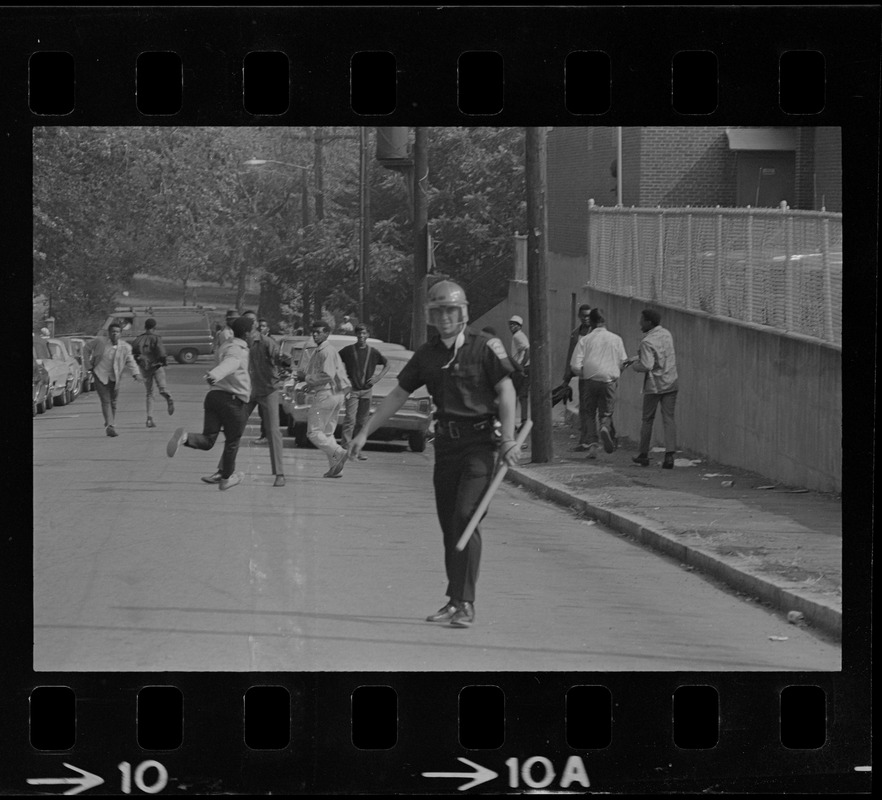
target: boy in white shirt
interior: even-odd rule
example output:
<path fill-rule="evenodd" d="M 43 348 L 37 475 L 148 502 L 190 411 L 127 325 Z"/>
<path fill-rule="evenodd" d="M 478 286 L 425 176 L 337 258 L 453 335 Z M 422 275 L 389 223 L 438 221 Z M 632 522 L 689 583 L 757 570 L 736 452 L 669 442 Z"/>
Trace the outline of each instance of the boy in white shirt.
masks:
<path fill-rule="evenodd" d="M 612 418 L 616 398 L 617 382 L 622 370 L 629 364 L 622 338 L 606 329 L 606 321 L 602 310 L 595 308 L 589 313 L 589 323 L 592 328 L 591 332 L 579 340 L 574 349 L 571 361 L 571 370 L 585 382 L 586 390 L 584 399 L 587 422 L 587 443 L 589 447 L 587 458 L 595 459 L 598 446 L 598 437 L 603 443 L 605 452 L 613 453 L 617 445 Z"/>

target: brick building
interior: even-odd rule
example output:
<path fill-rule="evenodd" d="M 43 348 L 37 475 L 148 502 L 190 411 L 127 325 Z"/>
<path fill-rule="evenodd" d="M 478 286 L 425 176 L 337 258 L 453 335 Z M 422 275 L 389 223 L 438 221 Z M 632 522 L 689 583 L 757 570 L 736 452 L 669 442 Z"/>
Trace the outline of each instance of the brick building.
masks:
<path fill-rule="evenodd" d="M 758 128 L 745 127 L 672 126 L 668 127 L 622 127 L 622 205 L 643 207 L 724 206 L 777 206 L 783 199 L 793 208 L 841 211 L 841 129 L 828 127 Z M 609 127 L 555 127 L 549 131 L 547 141 L 547 199 L 549 246 L 551 251 L 574 256 L 584 254 L 586 246 L 585 217 L 589 199 L 602 206 L 618 204 L 617 128 Z"/>

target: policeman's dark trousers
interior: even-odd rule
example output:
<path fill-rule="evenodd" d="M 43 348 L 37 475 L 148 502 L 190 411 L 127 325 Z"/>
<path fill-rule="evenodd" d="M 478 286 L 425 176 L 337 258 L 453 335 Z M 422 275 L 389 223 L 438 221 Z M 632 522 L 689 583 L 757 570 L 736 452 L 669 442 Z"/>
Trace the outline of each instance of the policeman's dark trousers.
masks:
<path fill-rule="evenodd" d="M 481 436 L 465 436 L 455 440 L 440 435 L 434 439 L 435 452 L 434 485 L 437 512 L 443 534 L 446 573 L 448 581 L 447 596 L 453 599 L 474 602 L 482 548 L 480 529 L 476 528 L 464 550 L 460 552 L 456 550 L 456 545 L 493 477 L 496 457 L 496 447 L 489 435 L 483 432 Z"/>
<path fill-rule="evenodd" d="M 240 441 L 247 421 L 245 413 L 246 403 L 235 395 L 223 390 L 211 390 L 206 395 L 204 402 L 204 421 L 202 434 L 188 433 L 185 446 L 202 450 L 210 450 L 214 445 L 221 430 L 225 433 L 225 440 L 220 469 L 222 478 L 229 478 L 235 471 L 235 463 Z"/>

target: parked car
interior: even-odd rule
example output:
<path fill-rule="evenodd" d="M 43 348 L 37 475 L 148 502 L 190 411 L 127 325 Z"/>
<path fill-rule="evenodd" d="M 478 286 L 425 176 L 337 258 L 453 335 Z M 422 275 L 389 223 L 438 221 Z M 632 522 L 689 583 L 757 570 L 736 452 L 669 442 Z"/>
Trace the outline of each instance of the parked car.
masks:
<path fill-rule="evenodd" d="M 426 446 L 428 430 L 432 421 L 433 405 L 428 389 L 424 385 L 411 395 L 404 404 L 382 427 L 371 434 L 371 441 L 385 441 L 406 440 L 413 452 L 423 452 Z M 308 400 L 305 390 L 305 383 L 297 383 L 292 380 L 285 385 L 282 402 L 288 422 L 288 434 L 294 437 L 298 446 L 308 446 L 307 429 Z M 397 376 L 413 355 L 411 351 L 401 348 L 383 352 L 389 363 L 389 370 L 380 382 L 375 385 L 372 392 L 371 415 L 379 405 L 398 384 Z M 341 410 L 335 435 L 339 436 L 345 413 Z"/>
<path fill-rule="evenodd" d="M 59 338 L 51 338 L 46 341 L 52 359 L 64 362 L 67 368 L 67 374 L 65 390 L 60 398 L 56 396 L 56 404 L 61 405 L 68 404 L 78 397 L 81 391 L 82 383 L 82 368 L 79 361 L 70 353 L 66 344 Z"/>
<path fill-rule="evenodd" d="M 48 372 L 41 362 L 37 360 L 35 347 L 35 354 L 33 358 L 33 380 L 32 378 L 33 415 L 42 414 L 46 411 L 50 382 Z"/>
<path fill-rule="evenodd" d="M 301 361 L 305 364 L 305 358 L 309 356 L 315 347 L 312 335 L 284 335 L 274 337 L 279 342 L 282 353 L 291 357 L 293 370 L 299 368 Z M 391 351 L 405 351 L 404 345 L 389 343 L 377 338 L 367 338 L 367 344 L 385 353 Z M 331 334 L 328 338 L 329 342 L 339 350 L 349 344 L 358 342 L 355 336 L 340 334 Z"/>
<path fill-rule="evenodd" d="M 154 306 L 152 307 L 118 307 L 104 322 L 99 335 L 106 335 L 107 328 L 113 321 L 121 325 L 121 338 L 131 344 L 134 339 L 143 332 L 145 320 L 152 317 L 157 321 L 156 333 L 161 337 L 168 355 L 182 364 L 190 364 L 195 362 L 199 356 L 212 354 L 213 344 L 214 306 L 180 306 L 164 307 Z"/>
<path fill-rule="evenodd" d="M 283 395 L 287 389 L 290 393 L 295 381 L 293 376 L 297 369 L 306 364 L 310 355 L 315 348 L 314 338 L 310 335 L 283 335 L 273 337 L 279 342 L 281 353 L 289 358 L 291 363 L 289 368 L 285 370 L 281 377 L 279 388 Z M 369 337 L 366 343 L 385 353 L 406 351 L 403 345 L 385 342 L 379 339 Z M 349 344 L 354 344 L 357 340 L 356 336 L 332 334 L 327 339 L 338 351 Z M 288 405 L 282 400 L 279 407 L 280 426 L 291 430 L 293 424 L 288 411 Z"/>
<path fill-rule="evenodd" d="M 94 378 L 92 375 L 88 364 L 84 363 L 84 351 L 87 343 L 95 337 L 82 334 L 76 334 L 58 337 L 65 345 L 69 353 L 76 359 L 80 366 L 81 374 L 81 392 L 88 393 L 94 389 Z"/>
<path fill-rule="evenodd" d="M 33 341 L 34 358 L 46 369 L 49 377 L 49 390 L 45 407 L 49 409 L 56 405 L 63 405 L 71 400 L 71 381 L 75 378 L 77 373 L 74 369 L 75 359 L 68 357 L 63 345 L 55 339 L 56 345 L 53 349 L 49 347 L 53 340 L 34 336 Z"/>

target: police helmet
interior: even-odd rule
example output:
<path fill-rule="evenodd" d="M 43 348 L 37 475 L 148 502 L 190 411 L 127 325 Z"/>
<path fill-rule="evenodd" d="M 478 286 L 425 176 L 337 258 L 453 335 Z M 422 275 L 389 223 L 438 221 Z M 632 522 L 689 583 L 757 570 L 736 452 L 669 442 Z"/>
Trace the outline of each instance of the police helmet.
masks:
<path fill-rule="evenodd" d="M 454 307 L 458 308 L 460 313 L 458 322 L 464 326 L 468 321 L 468 302 L 464 289 L 459 285 L 449 280 L 442 280 L 428 289 L 426 309 L 429 324 L 436 326 L 440 319 L 440 309 Z"/>

